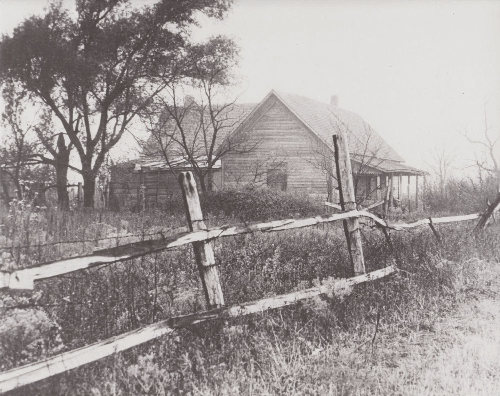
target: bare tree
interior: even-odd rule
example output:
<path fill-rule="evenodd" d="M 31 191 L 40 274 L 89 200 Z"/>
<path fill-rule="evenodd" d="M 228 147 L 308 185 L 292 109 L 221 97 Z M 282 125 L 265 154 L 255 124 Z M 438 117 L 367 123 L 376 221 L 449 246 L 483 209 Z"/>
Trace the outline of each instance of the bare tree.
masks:
<path fill-rule="evenodd" d="M 225 88 L 231 84 L 231 71 L 236 63 L 237 50 L 233 42 L 221 37 L 215 37 L 203 46 L 193 45 L 189 49 L 190 64 L 184 67 L 191 71 L 187 77 L 183 76 L 167 82 L 164 94 L 156 97 L 147 110 L 142 113 L 142 118 L 150 135 L 149 141 L 142 145 L 144 154 L 161 157 L 174 173 L 179 160 L 189 164 L 199 181 L 201 190 L 205 192 L 212 188 L 213 169 L 221 158 L 229 152 L 247 152 L 253 148 L 245 144 L 246 140 L 244 134 L 231 134 L 246 116 L 246 109 L 236 104 L 235 100 L 223 101 Z M 194 92 L 198 98 L 185 94 L 186 91 Z"/>
<path fill-rule="evenodd" d="M 481 183 L 483 179 L 482 175 L 485 171 L 487 175 L 496 179 L 497 183 L 500 183 L 500 161 L 499 157 L 500 153 L 500 134 L 497 130 L 496 136 L 492 132 L 491 127 L 488 123 L 486 112 L 484 113 L 484 127 L 482 132 L 482 138 L 478 139 L 474 139 L 470 137 L 465 133 L 464 136 L 470 143 L 476 146 L 480 150 L 475 150 L 474 154 L 475 156 L 474 165 L 478 170 L 478 175 Z"/>
<path fill-rule="evenodd" d="M 225 172 L 225 178 L 229 179 L 231 184 L 236 187 L 245 186 L 251 188 L 255 188 L 267 186 L 269 185 L 270 170 L 283 170 L 284 174 L 286 174 L 285 168 L 287 164 L 287 157 L 284 153 L 283 155 L 271 156 L 264 158 L 259 158 L 252 161 L 245 165 L 245 173 L 241 173 L 236 170 L 228 169 Z"/>
<path fill-rule="evenodd" d="M 438 187 L 441 198 L 446 198 L 446 186 L 450 176 L 450 173 L 454 160 L 453 156 L 445 149 L 435 151 L 432 161 L 429 165 L 437 179 Z"/>
<path fill-rule="evenodd" d="M 355 191 L 357 197 L 361 188 L 361 184 L 364 180 L 368 170 L 379 167 L 385 160 L 385 154 L 383 151 L 383 143 L 377 139 L 377 135 L 369 125 L 364 123 L 363 128 L 364 128 L 362 137 L 354 132 L 349 125 L 336 114 L 331 113 L 333 120 L 331 123 L 332 131 L 332 135 L 341 131 L 345 133 L 350 138 L 351 158 L 354 162 L 353 171 L 353 179 Z M 311 144 L 311 150 L 313 153 L 313 159 L 309 161 L 313 166 L 322 171 L 326 178 L 327 182 L 327 188 L 328 200 L 331 201 L 333 197 L 333 192 L 338 188 L 336 172 L 334 168 L 333 158 L 333 154 L 330 148 L 322 142 L 315 142 Z M 371 197 L 379 187 L 366 186 L 365 192 L 364 196 L 359 197 L 359 203 L 366 199 Z"/>

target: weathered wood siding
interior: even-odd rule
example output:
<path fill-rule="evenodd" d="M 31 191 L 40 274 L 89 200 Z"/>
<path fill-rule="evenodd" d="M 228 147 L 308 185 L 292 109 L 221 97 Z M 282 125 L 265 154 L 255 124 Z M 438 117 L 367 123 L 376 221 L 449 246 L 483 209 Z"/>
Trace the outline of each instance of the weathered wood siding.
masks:
<path fill-rule="evenodd" d="M 139 188 L 141 184 L 145 184 L 146 207 L 151 207 L 162 206 L 170 204 L 182 204 L 181 191 L 177 178 L 170 170 L 143 170 L 142 172 L 134 171 L 132 166 L 116 166 L 111 169 L 110 198 L 110 202 L 111 206 L 117 209 L 134 209 L 137 205 L 139 201 Z M 221 187 L 221 169 L 215 169 L 213 175 L 213 189 L 215 190 Z M 196 178 L 197 185 L 199 186 L 199 180 Z"/>
<path fill-rule="evenodd" d="M 280 102 L 271 97 L 263 107 L 264 109 L 261 114 L 256 114 L 251 122 L 244 128 L 246 146 L 254 148 L 248 152 L 228 153 L 222 158 L 223 180 L 223 188 L 235 188 L 244 184 L 253 183 L 259 185 L 267 185 L 267 170 L 285 166 L 287 171 L 287 191 L 323 195 L 327 194 L 327 175 L 321 168 L 321 158 L 318 139 Z"/>

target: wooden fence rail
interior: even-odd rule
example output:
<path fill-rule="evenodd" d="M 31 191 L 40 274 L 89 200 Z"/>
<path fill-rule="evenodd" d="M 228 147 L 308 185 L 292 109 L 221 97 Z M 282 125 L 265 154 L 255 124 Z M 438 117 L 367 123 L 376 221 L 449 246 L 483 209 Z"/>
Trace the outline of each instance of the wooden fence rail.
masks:
<path fill-rule="evenodd" d="M 327 216 L 319 216 L 301 219 L 285 219 L 247 225 L 241 224 L 218 227 L 211 229 L 180 233 L 167 237 L 122 245 L 120 246 L 96 251 L 92 254 L 45 263 L 22 269 L 10 271 L 0 271 L 0 288 L 21 289 L 34 289 L 34 281 L 36 281 L 53 277 L 75 271 L 134 258 L 160 251 L 174 248 L 195 242 L 204 242 L 218 238 L 258 232 L 272 232 L 295 229 L 343 220 L 348 218 L 361 217 L 369 218 L 381 226 L 391 230 L 400 231 L 431 224 L 441 224 L 473 220 L 481 217 L 481 213 L 477 213 L 466 215 L 422 219 L 411 223 L 390 223 L 365 210 L 354 210 L 347 212 L 337 213 Z"/>
<path fill-rule="evenodd" d="M 328 293 L 333 293 L 345 290 L 355 285 L 385 277 L 395 272 L 397 267 L 391 266 L 347 279 L 328 279 L 324 281 L 324 285 L 314 287 L 278 296 L 266 298 L 229 307 L 225 307 L 178 317 L 173 317 L 99 342 L 54 356 L 38 362 L 29 364 L 0 373 L 0 392 L 6 392 L 25 385 L 59 374 L 142 344 L 157 338 L 174 332 L 176 328 L 181 328 L 212 320 L 220 319 L 235 318 L 291 305 L 302 300 Z"/>

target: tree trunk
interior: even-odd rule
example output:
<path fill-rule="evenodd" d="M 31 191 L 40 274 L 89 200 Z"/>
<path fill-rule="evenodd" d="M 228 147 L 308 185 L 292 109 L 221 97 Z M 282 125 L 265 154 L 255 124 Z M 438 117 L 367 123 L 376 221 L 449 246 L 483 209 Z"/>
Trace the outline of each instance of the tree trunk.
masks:
<path fill-rule="evenodd" d="M 84 208 L 94 208 L 94 201 L 95 189 L 96 185 L 95 178 L 96 178 L 93 172 L 83 172 L 83 180 L 84 186 L 83 184 L 84 200 Z"/>
<path fill-rule="evenodd" d="M 212 169 L 208 169 L 206 176 L 206 183 L 207 183 L 206 187 L 209 192 L 213 191 L 213 171 Z"/>
<path fill-rule="evenodd" d="M 66 146 L 64 136 L 61 132 L 58 137 L 57 144 L 57 151 L 54 155 L 56 176 L 56 183 L 58 199 L 58 204 L 59 208 L 65 210 L 69 209 L 69 198 L 67 188 L 67 177 L 71 147 L 70 145 Z"/>
<path fill-rule="evenodd" d="M 68 162 L 63 159 L 56 159 L 56 165 L 55 169 L 56 173 L 56 184 L 58 200 L 58 204 L 59 208 L 65 210 L 69 209 L 69 197 L 67 189 L 67 180 L 68 166 Z"/>

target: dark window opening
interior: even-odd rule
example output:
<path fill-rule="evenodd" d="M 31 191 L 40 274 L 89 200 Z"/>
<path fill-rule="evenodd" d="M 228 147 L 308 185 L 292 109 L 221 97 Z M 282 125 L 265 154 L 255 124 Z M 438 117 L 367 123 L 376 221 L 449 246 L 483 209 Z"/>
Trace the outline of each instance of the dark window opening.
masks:
<path fill-rule="evenodd" d="M 282 191 L 287 191 L 287 170 L 283 167 L 279 167 L 281 168 L 268 169 L 267 174 L 267 186 L 272 189 Z"/>

